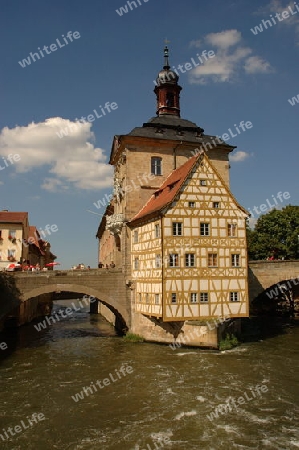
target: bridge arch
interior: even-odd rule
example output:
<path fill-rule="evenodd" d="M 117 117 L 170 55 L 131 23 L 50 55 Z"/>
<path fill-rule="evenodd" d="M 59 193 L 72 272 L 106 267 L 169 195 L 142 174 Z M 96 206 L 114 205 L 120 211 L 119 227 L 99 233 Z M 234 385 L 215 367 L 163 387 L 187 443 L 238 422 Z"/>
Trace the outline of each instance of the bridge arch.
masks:
<path fill-rule="evenodd" d="M 254 298 L 251 303 L 251 313 L 273 314 L 277 313 L 284 314 L 288 313 L 292 316 L 299 316 L 299 278 L 282 279 L 267 287 Z"/>
<path fill-rule="evenodd" d="M 59 291 L 64 292 L 72 292 L 75 294 L 81 294 L 96 298 L 99 302 L 105 305 L 115 315 L 116 321 L 115 326 L 119 331 L 123 331 L 128 329 L 129 320 L 128 313 L 122 304 L 118 300 L 95 288 L 84 285 L 74 284 L 75 283 L 65 284 L 60 284 L 54 283 L 37 287 L 26 292 L 22 296 L 22 301 L 26 302 L 33 298 L 37 297 L 43 294 L 47 294 L 52 293 Z"/>

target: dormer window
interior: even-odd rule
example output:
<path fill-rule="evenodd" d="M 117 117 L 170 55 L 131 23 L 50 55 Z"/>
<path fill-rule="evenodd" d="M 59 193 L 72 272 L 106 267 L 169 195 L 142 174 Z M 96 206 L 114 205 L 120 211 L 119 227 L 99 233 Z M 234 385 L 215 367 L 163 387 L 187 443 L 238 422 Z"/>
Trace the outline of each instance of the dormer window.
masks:
<path fill-rule="evenodd" d="M 179 125 L 177 128 L 177 133 L 176 134 L 180 136 L 183 136 L 184 134 L 184 133 Z"/>
<path fill-rule="evenodd" d="M 151 160 L 151 174 L 158 176 L 162 175 L 162 158 L 160 157 L 152 157 Z"/>
<path fill-rule="evenodd" d="M 160 127 L 157 127 L 155 133 L 158 134 L 164 134 L 164 130 Z"/>
<path fill-rule="evenodd" d="M 175 181 L 172 183 L 171 183 L 168 185 L 166 186 L 170 189 L 168 190 L 172 190 L 177 183 L 178 181 L 179 180 Z"/>

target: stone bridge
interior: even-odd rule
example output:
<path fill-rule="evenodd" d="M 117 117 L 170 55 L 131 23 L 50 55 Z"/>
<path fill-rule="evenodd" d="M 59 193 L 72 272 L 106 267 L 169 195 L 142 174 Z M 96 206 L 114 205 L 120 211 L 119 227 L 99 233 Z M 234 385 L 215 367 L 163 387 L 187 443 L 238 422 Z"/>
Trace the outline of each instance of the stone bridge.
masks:
<path fill-rule="evenodd" d="M 249 264 L 248 280 L 249 286 L 249 298 L 251 303 L 264 291 L 274 286 L 278 283 L 286 281 L 290 281 L 289 286 L 293 284 L 291 280 L 298 279 L 299 283 L 299 261 L 289 261 L 275 260 L 273 261 L 251 261 Z"/>
<path fill-rule="evenodd" d="M 51 271 L 37 273 L 33 272 L 26 272 L 14 273 L 16 284 L 21 293 L 21 301 L 19 315 L 25 318 L 19 324 L 32 320 L 36 315 L 37 310 L 42 298 L 49 294 L 48 298 L 53 299 L 53 293 L 62 292 L 67 292 L 74 293 L 74 297 L 78 294 L 83 296 L 86 295 L 94 297 L 102 304 L 112 311 L 115 316 L 119 328 L 130 328 L 131 324 L 131 295 L 130 284 L 125 278 L 123 272 L 119 269 L 91 269 L 93 270 Z M 299 279 L 299 261 L 251 261 L 249 265 L 249 298 L 251 303 L 264 291 L 281 282 L 295 279 Z"/>
<path fill-rule="evenodd" d="M 131 317 L 130 290 L 127 286 L 124 274 L 120 269 L 93 269 L 91 270 L 52 271 L 42 272 L 17 272 L 13 274 L 16 282 L 16 287 L 21 291 L 21 297 L 20 314 L 27 315 L 31 313 L 26 314 L 26 306 L 30 307 L 30 303 L 36 298 L 43 298 L 47 294 L 51 294 L 59 292 L 67 292 L 74 293 L 73 299 L 79 294 L 81 296 L 87 295 L 95 298 L 113 312 L 120 327 L 126 328 L 130 326 Z M 99 304 L 96 301 L 93 306 Z"/>

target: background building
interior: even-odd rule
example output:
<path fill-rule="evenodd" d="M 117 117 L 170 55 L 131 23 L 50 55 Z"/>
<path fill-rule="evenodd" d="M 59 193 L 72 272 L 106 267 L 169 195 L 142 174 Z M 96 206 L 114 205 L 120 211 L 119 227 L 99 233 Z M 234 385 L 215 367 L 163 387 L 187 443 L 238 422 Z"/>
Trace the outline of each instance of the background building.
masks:
<path fill-rule="evenodd" d="M 36 227 L 29 225 L 28 216 L 28 212 L 12 212 L 5 210 L 0 212 L 0 269 L 3 270 L 10 263 L 26 262 L 26 264 L 33 265 L 39 264 L 42 269 L 47 264 L 54 261 L 57 257 L 51 252 L 51 247 L 49 242 L 42 239 Z"/>
<path fill-rule="evenodd" d="M 24 246 L 22 242 L 27 241 L 29 234 L 28 212 L 10 212 L 5 210 L 0 212 L 0 268 L 3 269 L 10 263 L 22 261 L 24 259 L 28 260 L 28 246 Z"/>

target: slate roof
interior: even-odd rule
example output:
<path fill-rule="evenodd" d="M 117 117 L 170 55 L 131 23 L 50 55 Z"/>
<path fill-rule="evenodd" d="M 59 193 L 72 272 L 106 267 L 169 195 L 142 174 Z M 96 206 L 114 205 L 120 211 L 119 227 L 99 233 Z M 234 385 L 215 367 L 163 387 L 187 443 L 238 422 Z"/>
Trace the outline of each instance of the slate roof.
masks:
<path fill-rule="evenodd" d="M 172 140 L 187 142 L 191 142 L 200 144 L 209 142 L 217 137 L 215 136 L 204 135 L 204 130 L 193 122 L 171 115 L 163 115 L 151 118 L 148 122 L 144 123 L 142 127 L 136 127 L 127 135 L 130 136 L 143 137 L 155 139 Z M 231 148 L 235 148 L 229 145 L 222 141 L 222 145 Z"/>

